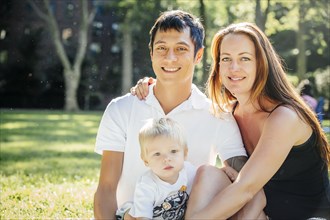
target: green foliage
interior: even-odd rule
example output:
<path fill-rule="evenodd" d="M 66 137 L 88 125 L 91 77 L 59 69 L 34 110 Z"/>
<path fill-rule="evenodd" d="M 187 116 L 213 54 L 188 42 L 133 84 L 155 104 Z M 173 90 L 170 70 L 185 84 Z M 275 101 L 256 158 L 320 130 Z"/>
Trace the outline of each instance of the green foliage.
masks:
<path fill-rule="evenodd" d="M 128 91 L 121 91 L 121 78 L 123 63 L 123 29 L 128 27 L 132 38 L 133 78 L 132 83 L 145 76 L 153 76 L 148 46 L 149 40 L 149 31 L 160 12 L 172 9 L 181 9 L 190 12 L 199 17 L 201 16 L 201 1 L 205 7 L 205 12 L 201 19 L 206 28 L 205 49 L 205 57 L 208 63 L 204 65 L 200 64 L 196 67 L 194 82 L 198 87 L 204 87 L 203 74 L 207 72 L 211 63 L 210 48 L 212 37 L 220 29 L 231 23 L 256 21 L 256 0 L 252 1 L 246 0 L 170 0 L 128 0 L 112 1 L 96 0 L 91 2 L 90 6 L 95 8 L 97 12 L 94 25 L 92 26 L 90 47 L 94 46 L 99 47 L 100 52 L 90 50 L 84 64 L 78 95 L 79 104 L 87 109 L 103 109 L 110 99 Z M 3 41 L 4 49 L 0 54 L 0 74 L 2 78 L 0 90 L 4 107 L 27 108 L 50 108 L 61 109 L 64 104 L 63 96 L 65 87 L 63 83 L 62 68 L 58 60 L 53 58 L 54 52 L 50 47 L 45 50 L 45 45 L 52 45 L 47 41 L 50 39 L 42 29 L 46 28 L 36 21 L 36 14 L 31 12 L 31 8 L 23 6 L 28 2 L 15 0 L 16 1 L 4 1 L 0 8 L 0 19 L 3 29 Z M 307 58 L 304 64 L 298 66 L 306 65 L 306 72 L 313 72 L 320 68 L 324 69 L 329 63 L 330 26 L 329 19 L 329 0 L 294 0 L 292 1 L 271 1 L 267 12 L 268 1 L 260 1 L 260 10 L 266 18 L 265 32 L 270 38 L 276 50 L 286 63 L 289 73 L 297 74 L 297 56 L 299 52 L 297 45 L 297 35 L 299 19 L 299 6 L 303 4 L 305 12 L 303 19 L 305 32 L 302 37 L 307 45 L 304 51 Z M 67 28 L 77 29 L 76 22 L 66 16 L 57 19 Z M 66 46 L 70 60 L 75 50 L 67 40 Z M 65 0 L 56 2 L 60 5 L 71 4 L 76 1 Z M 23 12 L 22 22 L 18 21 L 14 15 Z M 61 11 L 64 7 L 55 7 L 55 10 Z"/>
<path fill-rule="evenodd" d="M 293 86 L 297 87 L 299 83 L 299 78 L 297 76 L 289 74 L 287 74 L 288 79 L 291 83 Z"/>
<path fill-rule="evenodd" d="M 75 114 L 49 111 L 19 111 L 1 110 L 1 153 L 0 157 L 1 167 L 0 175 L 1 181 L 0 219 L 47 219 L 82 218 L 87 219 L 93 217 L 93 195 L 96 189 L 98 179 L 100 158 L 93 150 L 96 135 L 101 113 L 97 112 Z"/>

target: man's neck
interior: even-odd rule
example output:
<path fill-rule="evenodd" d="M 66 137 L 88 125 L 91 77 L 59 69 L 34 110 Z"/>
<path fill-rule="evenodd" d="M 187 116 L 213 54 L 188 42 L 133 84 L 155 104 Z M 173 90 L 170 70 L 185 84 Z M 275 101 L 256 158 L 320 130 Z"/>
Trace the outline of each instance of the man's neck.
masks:
<path fill-rule="evenodd" d="M 165 114 L 167 114 L 173 110 L 174 108 L 178 106 L 189 98 L 191 94 L 191 89 L 192 85 L 191 83 L 172 85 L 165 85 L 158 82 L 157 81 L 154 87 L 154 94 L 157 99 L 159 102 Z"/>

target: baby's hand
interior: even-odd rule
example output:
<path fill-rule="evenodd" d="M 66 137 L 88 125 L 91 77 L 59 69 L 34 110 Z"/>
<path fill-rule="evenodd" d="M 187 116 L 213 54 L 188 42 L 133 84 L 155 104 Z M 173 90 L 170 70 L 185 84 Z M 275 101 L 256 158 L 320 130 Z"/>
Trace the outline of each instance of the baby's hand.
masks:
<path fill-rule="evenodd" d="M 136 220 L 136 218 L 135 218 L 128 213 L 129 211 L 129 210 L 124 214 L 124 218 L 122 219 L 127 220 Z"/>
<path fill-rule="evenodd" d="M 130 90 L 131 94 L 135 96 L 136 95 L 140 100 L 144 100 L 147 96 L 149 92 L 148 90 L 148 86 L 156 82 L 156 79 L 154 79 L 151 77 L 145 77 L 142 79 L 138 80 L 137 84 L 133 87 Z"/>
<path fill-rule="evenodd" d="M 225 172 L 232 182 L 234 182 L 236 179 L 238 175 L 238 172 L 236 170 L 229 166 L 225 166 L 225 167 L 220 168 Z"/>

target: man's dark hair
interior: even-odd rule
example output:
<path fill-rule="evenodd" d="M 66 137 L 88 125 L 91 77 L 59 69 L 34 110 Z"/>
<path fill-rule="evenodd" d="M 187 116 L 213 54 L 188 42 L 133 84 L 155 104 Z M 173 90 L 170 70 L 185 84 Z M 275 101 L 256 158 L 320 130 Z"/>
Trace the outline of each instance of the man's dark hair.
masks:
<path fill-rule="evenodd" d="M 166 32 L 167 30 L 174 29 L 178 31 L 178 32 L 182 32 L 185 28 L 190 28 L 190 36 L 194 44 L 194 56 L 199 49 L 203 47 L 203 43 L 205 35 L 204 28 L 199 19 L 188 13 L 181 10 L 172 10 L 168 11 L 162 13 L 156 21 L 150 31 L 150 37 L 149 48 L 153 53 L 153 45 L 156 33 L 158 30 Z"/>

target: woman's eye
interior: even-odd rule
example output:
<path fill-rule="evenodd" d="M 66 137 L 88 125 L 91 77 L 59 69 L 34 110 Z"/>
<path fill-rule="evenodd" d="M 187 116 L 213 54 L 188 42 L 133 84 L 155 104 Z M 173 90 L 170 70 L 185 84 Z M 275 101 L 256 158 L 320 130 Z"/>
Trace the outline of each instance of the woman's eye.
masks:
<path fill-rule="evenodd" d="M 230 58 L 226 57 L 225 57 L 221 59 L 222 62 L 226 62 L 230 61 Z"/>
<path fill-rule="evenodd" d="M 251 59 L 247 57 L 242 57 L 241 60 L 244 61 L 250 61 Z"/>

